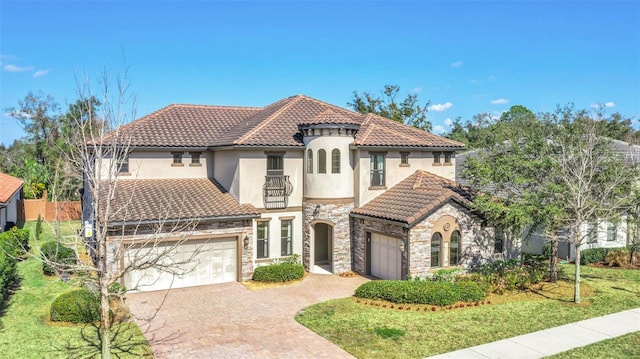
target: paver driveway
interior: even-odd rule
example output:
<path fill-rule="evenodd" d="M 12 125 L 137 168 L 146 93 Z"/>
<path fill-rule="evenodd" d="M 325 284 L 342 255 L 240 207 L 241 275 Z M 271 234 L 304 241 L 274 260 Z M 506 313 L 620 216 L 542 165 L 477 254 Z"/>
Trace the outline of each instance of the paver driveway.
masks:
<path fill-rule="evenodd" d="M 165 291 L 130 294 L 126 297 L 132 313 L 138 317 L 145 317 L 164 300 L 159 312 L 150 322 L 137 320 L 158 358 L 353 358 L 348 353 L 295 321 L 293 316 L 301 309 L 312 304 L 330 299 L 350 296 L 359 285 L 368 279 L 361 277 L 344 278 L 332 275 L 308 274 L 302 282 L 294 285 L 260 290 L 250 290 L 240 283 L 230 283 L 170 290 L 166 298 Z"/>

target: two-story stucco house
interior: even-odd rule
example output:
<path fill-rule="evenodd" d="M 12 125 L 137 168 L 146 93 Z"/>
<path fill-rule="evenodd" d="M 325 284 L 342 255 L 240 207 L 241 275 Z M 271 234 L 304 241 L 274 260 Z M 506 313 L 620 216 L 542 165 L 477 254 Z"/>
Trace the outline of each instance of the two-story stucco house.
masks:
<path fill-rule="evenodd" d="M 493 230 L 467 208 L 468 194 L 455 183 L 455 152 L 464 148 L 462 144 L 373 114 L 362 115 L 303 95 L 296 95 L 261 108 L 189 105 L 171 105 L 120 128 L 118 134 L 127 137 L 130 148 L 127 159 L 120 159 L 117 190 L 110 200 L 102 193 L 100 200 L 126 205 L 127 210 L 111 218 L 109 225 L 129 225 L 128 236 L 144 236 L 146 228 L 160 221 L 194 220 L 198 222 L 187 241 L 176 250 L 176 256 L 186 256 L 198 246 L 202 252 L 195 259 L 195 270 L 179 278 L 151 270 L 128 273 L 124 285 L 140 290 L 152 290 L 250 279 L 255 267 L 298 253 L 308 271 L 339 273 L 353 271 L 381 278 L 403 278 L 426 275 L 435 268 L 468 265 L 491 257 L 493 250 Z M 114 235 L 111 242 L 118 243 L 118 236 Z M 126 259 L 114 258 L 122 264 Z"/>

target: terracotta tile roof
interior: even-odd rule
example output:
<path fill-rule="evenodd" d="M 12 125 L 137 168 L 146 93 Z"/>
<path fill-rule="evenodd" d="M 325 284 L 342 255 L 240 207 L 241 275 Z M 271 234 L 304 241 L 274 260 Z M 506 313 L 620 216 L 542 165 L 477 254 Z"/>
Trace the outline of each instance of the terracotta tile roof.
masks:
<path fill-rule="evenodd" d="M 356 144 L 362 146 L 388 146 L 411 147 L 441 147 L 463 149 L 465 144 L 459 142 L 444 138 L 416 128 L 408 126 L 392 120 L 373 114 L 367 114 L 362 123 L 359 131 L 356 136 Z"/>
<path fill-rule="evenodd" d="M 353 117 L 348 117 L 343 114 L 337 113 L 334 110 L 328 109 L 311 118 L 306 119 L 299 122 L 298 125 L 306 125 L 329 124 L 334 124 L 361 125 L 361 120 Z"/>
<path fill-rule="evenodd" d="M 214 180 L 203 178 L 195 179 L 143 179 L 119 180 L 116 185 L 115 193 L 111 202 L 111 213 L 108 217 L 110 222 L 129 222 L 186 219 L 214 219 L 218 217 L 238 217 L 257 216 L 258 212 L 252 205 L 241 205 L 222 187 Z M 100 217 L 105 218 L 108 183 L 104 183 L 101 189 L 100 200 Z"/>
<path fill-rule="evenodd" d="M 471 195 L 468 189 L 460 186 L 455 182 L 419 169 L 415 173 L 363 206 L 353 210 L 351 213 L 399 222 L 412 226 L 416 224 L 429 214 L 447 202 L 452 200 L 466 206 Z"/>
<path fill-rule="evenodd" d="M 360 131 L 357 133 L 354 144 L 365 146 L 435 147 L 464 148 L 463 144 L 422 131 L 376 115 L 364 115 L 302 95 L 295 95 L 261 108 L 185 105 L 171 105 L 144 117 L 120 128 L 123 138 L 131 138 L 131 145 L 141 147 L 192 147 L 241 146 L 289 146 L 302 147 L 303 143 L 298 124 L 333 123 L 361 125 Z M 114 139 L 116 135 L 112 135 L 106 139 Z"/>
<path fill-rule="evenodd" d="M 0 172 L 0 203 L 5 203 L 9 201 L 10 197 L 20 190 L 24 183 L 22 179 L 17 178 L 4 173 Z"/>

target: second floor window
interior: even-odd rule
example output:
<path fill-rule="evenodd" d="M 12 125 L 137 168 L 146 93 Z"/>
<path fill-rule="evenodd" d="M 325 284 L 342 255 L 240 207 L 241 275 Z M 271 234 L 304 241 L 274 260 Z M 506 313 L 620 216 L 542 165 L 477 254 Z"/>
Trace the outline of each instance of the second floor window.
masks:
<path fill-rule="evenodd" d="M 201 154 L 200 152 L 191 152 L 191 164 L 200 164 L 200 160 Z"/>
<path fill-rule="evenodd" d="M 306 167 L 306 172 L 310 174 L 313 173 L 313 151 L 310 149 L 307 150 Z"/>
<path fill-rule="evenodd" d="M 317 153 L 318 161 L 318 173 L 326 173 L 326 152 L 324 149 L 320 149 Z"/>
<path fill-rule="evenodd" d="M 181 165 L 182 163 L 182 153 L 180 152 L 173 152 L 172 154 L 173 158 L 173 162 L 171 162 L 175 165 Z"/>
<path fill-rule="evenodd" d="M 438 164 L 441 163 L 441 153 L 439 152 L 434 152 L 433 155 L 433 162 L 434 164 Z"/>
<path fill-rule="evenodd" d="M 332 152 L 332 173 L 340 173 L 340 151 L 337 149 L 333 149 Z"/>
<path fill-rule="evenodd" d="M 119 158 L 117 160 L 117 172 L 120 173 L 129 173 L 129 157 L 127 156 L 123 156 L 125 157 Z"/>
<path fill-rule="evenodd" d="M 407 152 L 400 152 L 400 164 L 403 166 L 408 166 L 409 164 L 409 153 Z"/>
<path fill-rule="evenodd" d="M 385 154 L 376 153 L 372 153 L 371 156 L 370 166 L 371 170 L 371 179 L 370 186 L 385 186 Z"/>
<path fill-rule="evenodd" d="M 451 163 L 452 153 L 450 152 L 444 152 L 444 163 Z"/>
<path fill-rule="evenodd" d="M 267 175 L 282 175 L 284 174 L 283 163 L 283 155 L 267 155 Z"/>

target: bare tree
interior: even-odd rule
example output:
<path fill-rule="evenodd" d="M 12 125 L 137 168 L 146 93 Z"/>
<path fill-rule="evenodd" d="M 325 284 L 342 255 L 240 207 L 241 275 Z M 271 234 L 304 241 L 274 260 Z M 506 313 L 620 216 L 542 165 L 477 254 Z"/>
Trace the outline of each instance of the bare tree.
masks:
<path fill-rule="evenodd" d="M 139 195 L 136 186 L 136 173 L 132 173 L 123 180 L 121 175 L 123 171 L 129 172 L 127 158 L 133 147 L 132 139 L 136 128 L 122 126 L 135 118 L 135 97 L 129 95 L 129 80 L 126 73 L 113 82 L 105 72 L 101 77 L 99 96 L 91 90 L 90 82 L 84 77 L 78 86 L 80 98 L 77 103 L 91 103 L 97 97 L 102 105 L 99 110 L 69 112 L 66 119 L 68 127 L 66 142 L 70 144 L 63 153 L 68 166 L 79 170 L 66 171 L 66 175 L 77 173 L 82 174 L 83 190 L 83 227 L 79 236 L 63 237 L 58 236 L 59 244 L 80 251 L 86 250 L 89 259 L 75 263 L 59 263 L 49 258 L 41 259 L 61 273 L 70 272 L 87 274 L 74 276 L 70 282 L 93 289 L 100 298 L 100 321 L 94 336 L 83 331 L 84 336 L 94 349 L 99 349 L 102 358 L 110 358 L 113 350 L 119 353 L 130 352 L 139 342 L 131 341 L 131 336 L 124 337 L 121 323 L 114 323 L 110 313 L 113 302 L 124 303 L 124 290 L 113 290 L 114 283 L 121 283 L 128 274 L 152 269 L 172 275 L 183 275 L 192 270 L 197 250 L 187 257 L 172 256 L 178 246 L 186 240 L 197 224 L 195 221 L 169 218 L 170 209 L 185 198 L 178 196 L 157 199 L 159 212 L 153 221 L 142 220 L 131 208 Z M 139 285 L 150 283 L 139 280 L 129 283 L 129 290 L 139 289 Z"/>

